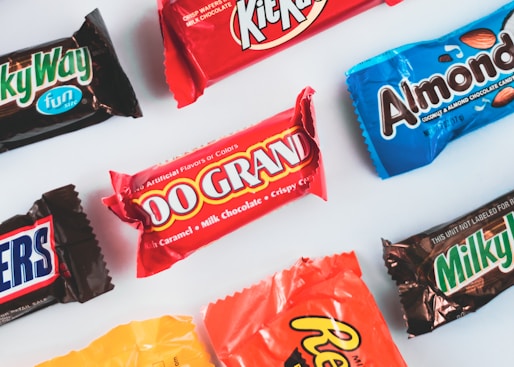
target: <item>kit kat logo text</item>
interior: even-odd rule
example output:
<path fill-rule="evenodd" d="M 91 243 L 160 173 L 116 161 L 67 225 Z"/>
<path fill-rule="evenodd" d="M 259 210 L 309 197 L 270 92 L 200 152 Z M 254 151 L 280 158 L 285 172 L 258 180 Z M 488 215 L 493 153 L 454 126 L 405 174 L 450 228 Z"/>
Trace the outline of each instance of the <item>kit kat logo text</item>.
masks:
<path fill-rule="evenodd" d="M 336 366 L 347 367 L 351 366 L 348 356 L 344 353 L 355 351 L 361 345 L 361 339 L 357 330 L 347 323 L 323 316 L 306 316 L 293 319 L 290 323 L 290 327 L 296 331 L 308 333 L 301 341 L 301 346 L 312 358 L 314 367 Z"/>
<path fill-rule="evenodd" d="M 263 50 L 272 48 L 280 45 L 296 37 L 304 31 L 316 20 L 323 10 L 328 0 L 238 0 L 231 18 L 231 30 L 232 36 L 237 43 L 241 45 L 242 50 L 252 49 L 253 50 Z"/>
<path fill-rule="evenodd" d="M 219 205 L 246 194 L 259 192 L 267 188 L 270 183 L 277 181 L 289 174 L 300 170 L 312 161 L 314 153 L 311 147 L 311 139 L 305 133 L 302 128 L 294 127 L 251 146 L 245 151 L 235 152 L 221 160 L 207 165 L 199 171 L 196 177 L 188 177 L 180 176 L 170 182 L 161 190 L 152 190 L 143 194 L 138 198 L 133 200 L 149 217 L 154 232 L 167 229 L 177 220 L 186 220 L 195 216 L 201 209 L 204 203 Z"/>
<path fill-rule="evenodd" d="M 49 284 L 58 276 L 57 267 L 57 256 L 55 250 L 52 217 L 50 216 L 37 221 L 34 225 L 20 228 L 8 233 L 4 234 L 0 237 L 0 304 L 43 287 Z"/>

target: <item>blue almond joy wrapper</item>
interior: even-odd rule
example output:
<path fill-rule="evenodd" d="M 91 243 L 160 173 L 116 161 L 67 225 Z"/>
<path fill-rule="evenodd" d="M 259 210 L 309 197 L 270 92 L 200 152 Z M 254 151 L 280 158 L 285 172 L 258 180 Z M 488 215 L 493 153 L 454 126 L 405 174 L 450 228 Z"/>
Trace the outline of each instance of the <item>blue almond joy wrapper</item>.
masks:
<path fill-rule="evenodd" d="M 514 1 L 489 15 L 436 40 L 413 43 L 388 51 L 353 67 L 346 74 L 348 87 L 363 134 L 378 175 L 384 179 L 431 163 L 450 141 L 509 114 L 514 110 L 514 89 L 512 85 L 514 78 Z"/>

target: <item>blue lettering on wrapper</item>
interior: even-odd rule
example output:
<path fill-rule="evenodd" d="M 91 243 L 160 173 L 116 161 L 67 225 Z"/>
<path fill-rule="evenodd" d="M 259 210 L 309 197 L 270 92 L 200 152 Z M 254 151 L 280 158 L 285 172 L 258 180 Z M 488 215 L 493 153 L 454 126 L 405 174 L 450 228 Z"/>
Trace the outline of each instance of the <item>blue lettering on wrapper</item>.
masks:
<path fill-rule="evenodd" d="M 7 290 L 11 288 L 11 284 L 9 280 L 4 280 L 3 274 L 5 270 L 6 271 L 9 270 L 9 264 L 8 260 L 5 260 L 0 262 L 0 293 Z M 4 243 L 0 244 L 0 259 L 2 259 L 3 258 L 2 254 L 8 254 L 9 248 L 9 242 Z"/>
<path fill-rule="evenodd" d="M 50 216 L 39 220 L 33 225 L 18 229 L 0 236 L 0 304 L 7 301 L 48 285 L 58 276 L 58 263 L 55 248 L 53 232 L 52 217 Z"/>
<path fill-rule="evenodd" d="M 38 112 L 45 115 L 57 115 L 68 111 L 72 109 L 77 105 L 78 105 L 82 98 L 82 91 L 78 88 L 74 86 L 58 86 L 47 91 L 40 96 L 36 105 Z"/>
<path fill-rule="evenodd" d="M 34 277 L 31 260 L 30 259 L 32 252 L 32 240 L 28 235 L 23 235 L 16 238 L 11 241 L 12 267 L 12 286 L 19 286 L 24 282 L 31 281 Z"/>

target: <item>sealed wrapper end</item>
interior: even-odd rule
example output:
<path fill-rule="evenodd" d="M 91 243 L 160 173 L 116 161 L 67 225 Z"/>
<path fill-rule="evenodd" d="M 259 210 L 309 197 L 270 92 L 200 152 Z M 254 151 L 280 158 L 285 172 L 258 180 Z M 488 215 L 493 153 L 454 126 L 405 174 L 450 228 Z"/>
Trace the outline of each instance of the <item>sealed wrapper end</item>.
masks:
<path fill-rule="evenodd" d="M 354 252 L 313 259 L 301 258 L 290 268 L 282 271 L 248 288 L 206 306 L 202 312 L 206 330 L 217 356 L 226 367 L 282 366 L 291 367 L 352 366 L 380 367 L 385 366 L 401 367 L 406 365 L 391 336 L 385 321 L 372 295 L 361 278 L 361 271 Z"/>
<path fill-rule="evenodd" d="M 347 72 L 347 83 L 355 109 L 369 152 L 379 176 L 385 178 L 406 172 L 430 164 L 449 142 L 511 113 L 514 109 L 514 86 L 514 18 L 512 14 L 514 2 L 510 2 L 495 12 L 438 39 L 410 44 L 386 52 L 355 66 Z"/>
<path fill-rule="evenodd" d="M 140 235 L 137 269 L 138 277 L 148 276 L 164 270 L 201 247 L 284 204 L 310 193 L 317 195 L 326 200 L 326 190 L 322 159 L 315 127 L 315 117 L 312 102 L 313 89 L 307 87 L 301 92 L 294 107 L 248 128 L 209 144 L 172 161 L 146 169 L 134 175 L 111 172 L 111 179 L 115 194 L 102 200 L 119 218 L 139 229 Z"/>
<path fill-rule="evenodd" d="M 193 103 L 203 94 L 206 87 L 235 72 L 342 21 L 371 7 L 384 3 L 392 5 L 402 0 L 351 0 L 339 1 L 317 0 L 297 1 L 287 0 L 273 1 L 239 0 L 199 0 L 195 1 L 181 0 L 158 0 L 158 10 L 164 45 L 165 78 L 180 108 Z"/>
<path fill-rule="evenodd" d="M 118 326 L 94 341 L 84 349 L 77 351 L 73 351 L 66 355 L 58 357 L 37 365 L 36 367 L 95 367 L 99 366 L 120 367 L 215 367 L 210 361 L 210 357 L 197 335 L 191 316 L 163 316 L 162 317 L 140 321 L 133 321 L 127 324 Z"/>
<path fill-rule="evenodd" d="M 105 25 L 98 9 L 87 15 L 82 26 L 72 37 L 60 39 L 0 56 L 0 153 L 22 146 L 99 123 L 115 115 L 138 117 L 142 115 L 132 87 L 119 62 Z"/>
<path fill-rule="evenodd" d="M 409 336 L 413 337 L 430 331 L 478 309 L 514 283 L 514 191 L 513 191 L 453 221 L 445 223 L 396 243 L 383 239 L 383 251 L 385 263 L 392 278 L 397 284 Z"/>
<path fill-rule="evenodd" d="M 0 224 L 0 257 L 2 261 L 0 265 L 0 325 L 55 303 L 79 302 L 83 303 L 112 289 L 113 287 L 101 250 L 73 185 L 68 185 L 43 194 L 41 199 L 37 200 L 25 215 L 16 215 Z"/>

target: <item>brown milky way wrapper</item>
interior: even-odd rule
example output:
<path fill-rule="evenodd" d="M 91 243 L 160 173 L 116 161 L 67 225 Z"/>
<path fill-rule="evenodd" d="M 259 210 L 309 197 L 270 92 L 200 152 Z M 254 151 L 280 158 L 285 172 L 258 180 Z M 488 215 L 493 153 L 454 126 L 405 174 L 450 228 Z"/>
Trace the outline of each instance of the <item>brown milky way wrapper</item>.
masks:
<path fill-rule="evenodd" d="M 96 9 L 87 15 L 81 28 L 70 37 L 19 50 L 0 56 L 0 153 L 102 122 L 113 116 L 131 116 L 135 118 L 142 116 L 137 99 L 130 83 L 118 60 L 115 50 L 99 10 Z"/>
<path fill-rule="evenodd" d="M 514 190 L 469 213 L 453 221 L 440 225 L 396 243 L 383 239 L 384 259 L 389 272 L 397 284 L 408 328 L 407 332 L 411 337 L 429 332 L 438 327 L 478 309 L 514 283 Z"/>

